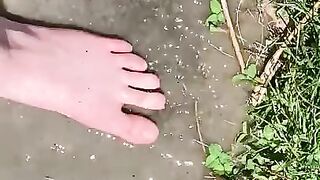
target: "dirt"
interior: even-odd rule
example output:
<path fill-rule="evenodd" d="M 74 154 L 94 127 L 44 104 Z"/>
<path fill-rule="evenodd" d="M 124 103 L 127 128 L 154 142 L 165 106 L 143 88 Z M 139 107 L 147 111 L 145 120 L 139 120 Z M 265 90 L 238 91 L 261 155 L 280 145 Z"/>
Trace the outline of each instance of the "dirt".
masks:
<path fill-rule="evenodd" d="M 244 117 L 244 105 L 248 93 L 240 86 L 236 87 L 231 83 L 231 78 L 239 69 L 236 59 L 229 56 L 234 56 L 231 44 L 227 33 L 223 32 L 210 33 L 202 24 L 208 15 L 209 0 L 196 0 L 192 1 L 174 0 L 162 1 L 158 0 L 67 0 L 4 0 L 8 12 L 30 19 L 59 24 L 70 24 L 108 35 L 116 35 L 127 40 L 133 44 L 136 52 L 147 59 L 151 70 L 155 71 L 161 79 L 161 86 L 168 100 L 165 110 L 158 112 L 139 110 L 149 115 L 151 119 L 156 120 L 161 132 L 159 138 L 155 144 L 142 146 L 132 146 L 111 135 L 87 128 L 57 113 L 50 112 L 5 100 L 0 101 L 0 141 L 2 145 L 0 149 L 0 178 L 9 180 L 26 179 L 82 180 L 90 179 L 103 180 L 115 179 L 120 180 L 181 180 L 200 180 L 208 173 L 203 167 L 204 156 L 200 145 L 193 140 L 199 138 L 196 129 L 195 101 L 198 101 L 197 113 L 201 123 L 200 128 L 206 143 L 221 143 L 225 149 L 229 149 Z M 259 40 L 261 36 L 259 26 L 249 14 L 244 11 L 240 15 L 240 24 L 248 43 Z M 239 3 L 231 1 L 230 9 L 233 14 Z"/>

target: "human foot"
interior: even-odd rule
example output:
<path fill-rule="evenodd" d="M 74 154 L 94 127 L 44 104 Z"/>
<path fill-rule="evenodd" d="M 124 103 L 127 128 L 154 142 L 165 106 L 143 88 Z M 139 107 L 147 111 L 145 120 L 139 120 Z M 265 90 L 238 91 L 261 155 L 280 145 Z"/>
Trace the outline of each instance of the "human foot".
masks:
<path fill-rule="evenodd" d="M 155 124 L 149 120 L 140 116 L 124 114 L 121 109 L 124 104 L 136 105 L 144 108 L 158 110 L 164 108 L 165 98 L 161 93 L 147 93 L 130 88 L 129 86 L 145 89 L 155 89 L 160 87 L 160 81 L 155 75 L 132 71 L 145 71 L 147 67 L 146 62 L 136 55 L 132 54 L 132 46 L 125 41 L 100 37 L 83 32 L 71 30 L 57 29 L 50 29 L 27 25 L 34 35 L 30 35 L 23 32 L 7 29 L 8 41 L 11 47 L 6 53 L 0 68 L 0 79 L 2 84 L 0 90 L 0 96 L 19 102 L 64 114 L 91 128 L 102 130 L 120 137 L 135 144 L 145 144 L 154 142 L 159 133 Z M 133 70 L 130 72 L 123 69 L 123 68 Z"/>

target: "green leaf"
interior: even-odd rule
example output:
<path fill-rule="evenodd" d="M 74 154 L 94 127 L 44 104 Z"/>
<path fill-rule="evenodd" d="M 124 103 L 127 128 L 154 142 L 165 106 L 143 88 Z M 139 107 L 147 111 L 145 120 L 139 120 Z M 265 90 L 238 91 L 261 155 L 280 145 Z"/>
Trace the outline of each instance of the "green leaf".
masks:
<path fill-rule="evenodd" d="M 244 165 L 246 165 L 247 159 L 247 155 L 243 155 L 240 160 L 240 162 Z"/>
<path fill-rule="evenodd" d="M 310 165 L 313 161 L 313 159 L 314 159 L 312 155 L 308 155 L 307 157 L 307 161 Z"/>
<path fill-rule="evenodd" d="M 223 164 L 229 163 L 233 161 L 232 160 L 231 156 L 225 153 L 221 153 L 219 157 L 220 162 Z"/>
<path fill-rule="evenodd" d="M 223 165 L 218 161 L 220 160 L 216 160 L 215 162 L 214 160 L 213 167 L 214 168 L 212 168 L 215 173 L 219 175 L 224 175 L 225 174 L 225 170 Z"/>
<path fill-rule="evenodd" d="M 219 144 L 211 144 L 208 149 L 210 154 L 207 158 L 206 161 L 205 166 L 213 170 L 214 173 L 218 175 L 230 174 L 232 172 L 233 168 L 233 166 L 232 157 L 228 154 L 224 152 Z"/>
<path fill-rule="evenodd" d="M 211 155 L 215 155 L 219 156 L 221 154 L 222 150 L 221 146 L 218 144 L 211 144 L 209 147 L 209 152 Z"/>
<path fill-rule="evenodd" d="M 205 24 L 206 26 L 210 26 L 210 24 L 213 24 L 217 26 L 218 24 L 218 15 L 216 14 L 211 14 L 206 20 Z"/>
<path fill-rule="evenodd" d="M 214 161 L 218 158 L 218 155 L 210 154 L 212 155 L 209 155 L 206 159 L 205 166 L 208 168 L 213 168 L 213 166 L 212 166 Z"/>
<path fill-rule="evenodd" d="M 211 144 L 208 149 L 209 149 L 209 152 L 211 154 L 207 157 L 206 161 L 205 166 L 209 168 L 212 168 L 214 161 L 219 158 L 220 154 L 222 153 L 222 149 L 220 145 L 216 144 Z"/>
<path fill-rule="evenodd" d="M 228 163 L 224 164 L 224 169 L 226 174 L 230 174 L 232 172 L 233 168 L 233 163 Z"/>
<path fill-rule="evenodd" d="M 268 125 L 264 127 L 263 133 L 264 139 L 265 137 L 268 141 L 269 140 L 273 139 L 275 133 L 273 129 L 273 128 Z"/>
<path fill-rule="evenodd" d="M 219 29 L 217 27 L 211 24 L 209 26 L 209 31 L 211 32 L 215 32 Z"/>
<path fill-rule="evenodd" d="M 221 11 L 218 15 L 218 21 L 221 22 L 225 22 L 225 18 L 223 13 Z"/>
<path fill-rule="evenodd" d="M 211 0 L 210 2 L 210 6 L 211 12 L 215 14 L 219 14 L 222 10 L 221 5 L 219 1 L 220 0 Z"/>
<path fill-rule="evenodd" d="M 252 79 L 254 79 L 256 76 L 257 72 L 257 68 L 255 64 L 251 64 L 244 70 L 244 74 L 246 74 L 248 76 Z"/>
<path fill-rule="evenodd" d="M 246 168 L 249 170 L 254 170 L 255 166 L 253 161 L 254 160 L 250 159 L 247 161 Z"/>
<path fill-rule="evenodd" d="M 234 83 L 238 83 L 244 80 L 250 80 L 246 75 L 242 74 L 238 74 L 238 75 L 233 76 L 232 81 Z"/>

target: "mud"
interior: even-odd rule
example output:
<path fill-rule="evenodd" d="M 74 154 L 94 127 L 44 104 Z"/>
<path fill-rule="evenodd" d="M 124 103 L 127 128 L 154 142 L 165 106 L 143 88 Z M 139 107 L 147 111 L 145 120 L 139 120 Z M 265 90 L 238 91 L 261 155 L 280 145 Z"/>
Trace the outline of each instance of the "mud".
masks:
<path fill-rule="evenodd" d="M 161 132 L 156 144 L 143 146 L 134 146 L 126 143 L 111 135 L 88 129 L 61 115 L 5 100 L 0 101 L 0 179 L 25 179 L 84 180 L 88 179 L 105 180 L 164 180 L 200 180 L 207 173 L 202 164 L 204 156 L 200 145 L 193 140 L 199 138 L 196 129 L 196 118 L 195 105 L 197 104 L 197 115 L 201 122 L 200 128 L 206 142 L 214 142 L 222 144 L 224 148 L 228 149 L 240 127 L 244 113 L 243 108 L 247 93 L 242 87 L 236 87 L 232 85 L 231 78 L 239 69 L 236 59 L 232 57 L 233 51 L 227 33 L 219 32 L 211 34 L 203 24 L 208 14 L 209 1 L 157 0 L 67 0 L 5 0 L 4 4 L 9 12 L 30 19 L 59 24 L 71 24 L 105 34 L 111 34 L 119 36 L 132 43 L 136 52 L 147 59 L 151 70 L 155 71 L 161 79 L 161 86 L 168 100 L 165 111 L 157 112 L 142 111 L 157 122 Z M 250 22 L 248 13 L 243 13 L 240 18 L 246 37 L 251 41 L 259 40 L 261 36 L 257 30 L 258 25 Z M 231 2 L 230 10 L 234 13 L 238 2 Z"/>

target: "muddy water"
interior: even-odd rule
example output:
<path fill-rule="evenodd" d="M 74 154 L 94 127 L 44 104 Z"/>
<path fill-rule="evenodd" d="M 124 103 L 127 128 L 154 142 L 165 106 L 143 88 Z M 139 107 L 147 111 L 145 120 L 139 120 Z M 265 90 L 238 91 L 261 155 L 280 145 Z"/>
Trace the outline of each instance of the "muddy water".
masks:
<path fill-rule="evenodd" d="M 49 112 L 8 101 L 2 100 L 0 104 L 1 117 L 0 122 L 0 179 L 27 179 L 84 180 L 88 179 L 105 180 L 125 180 L 129 179 L 146 180 L 195 180 L 202 179 L 205 172 L 202 165 L 203 155 L 201 148 L 193 139 L 198 139 L 196 124 L 195 102 L 197 101 L 197 111 L 198 117 L 201 121 L 201 131 L 206 142 L 217 142 L 228 148 L 239 128 L 240 123 L 243 117 L 243 109 L 246 93 L 241 87 L 234 87 L 230 80 L 232 76 L 238 69 L 237 61 L 233 57 L 233 51 L 227 34 L 222 32 L 210 34 L 202 24 L 208 13 L 208 1 L 200 1 L 170 0 L 166 1 L 148 0 L 131 1 L 125 0 L 23 0 L 5 0 L 8 12 L 32 19 L 62 24 L 71 24 L 87 28 L 100 33 L 118 35 L 134 44 L 135 51 L 147 59 L 151 70 L 155 71 L 160 76 L 163 90 L 168 100 L 166 110 L 159 112 L 146 112 L 152 119 L 156 120 L 161 132 L 158 140 L 154 145 L 140 146 L 135 146 L 125 143 L 110 135 L 88 129 L 57 113 Z M 233 3 L 232 9 L 236 8 L 237 2 Z"/>

